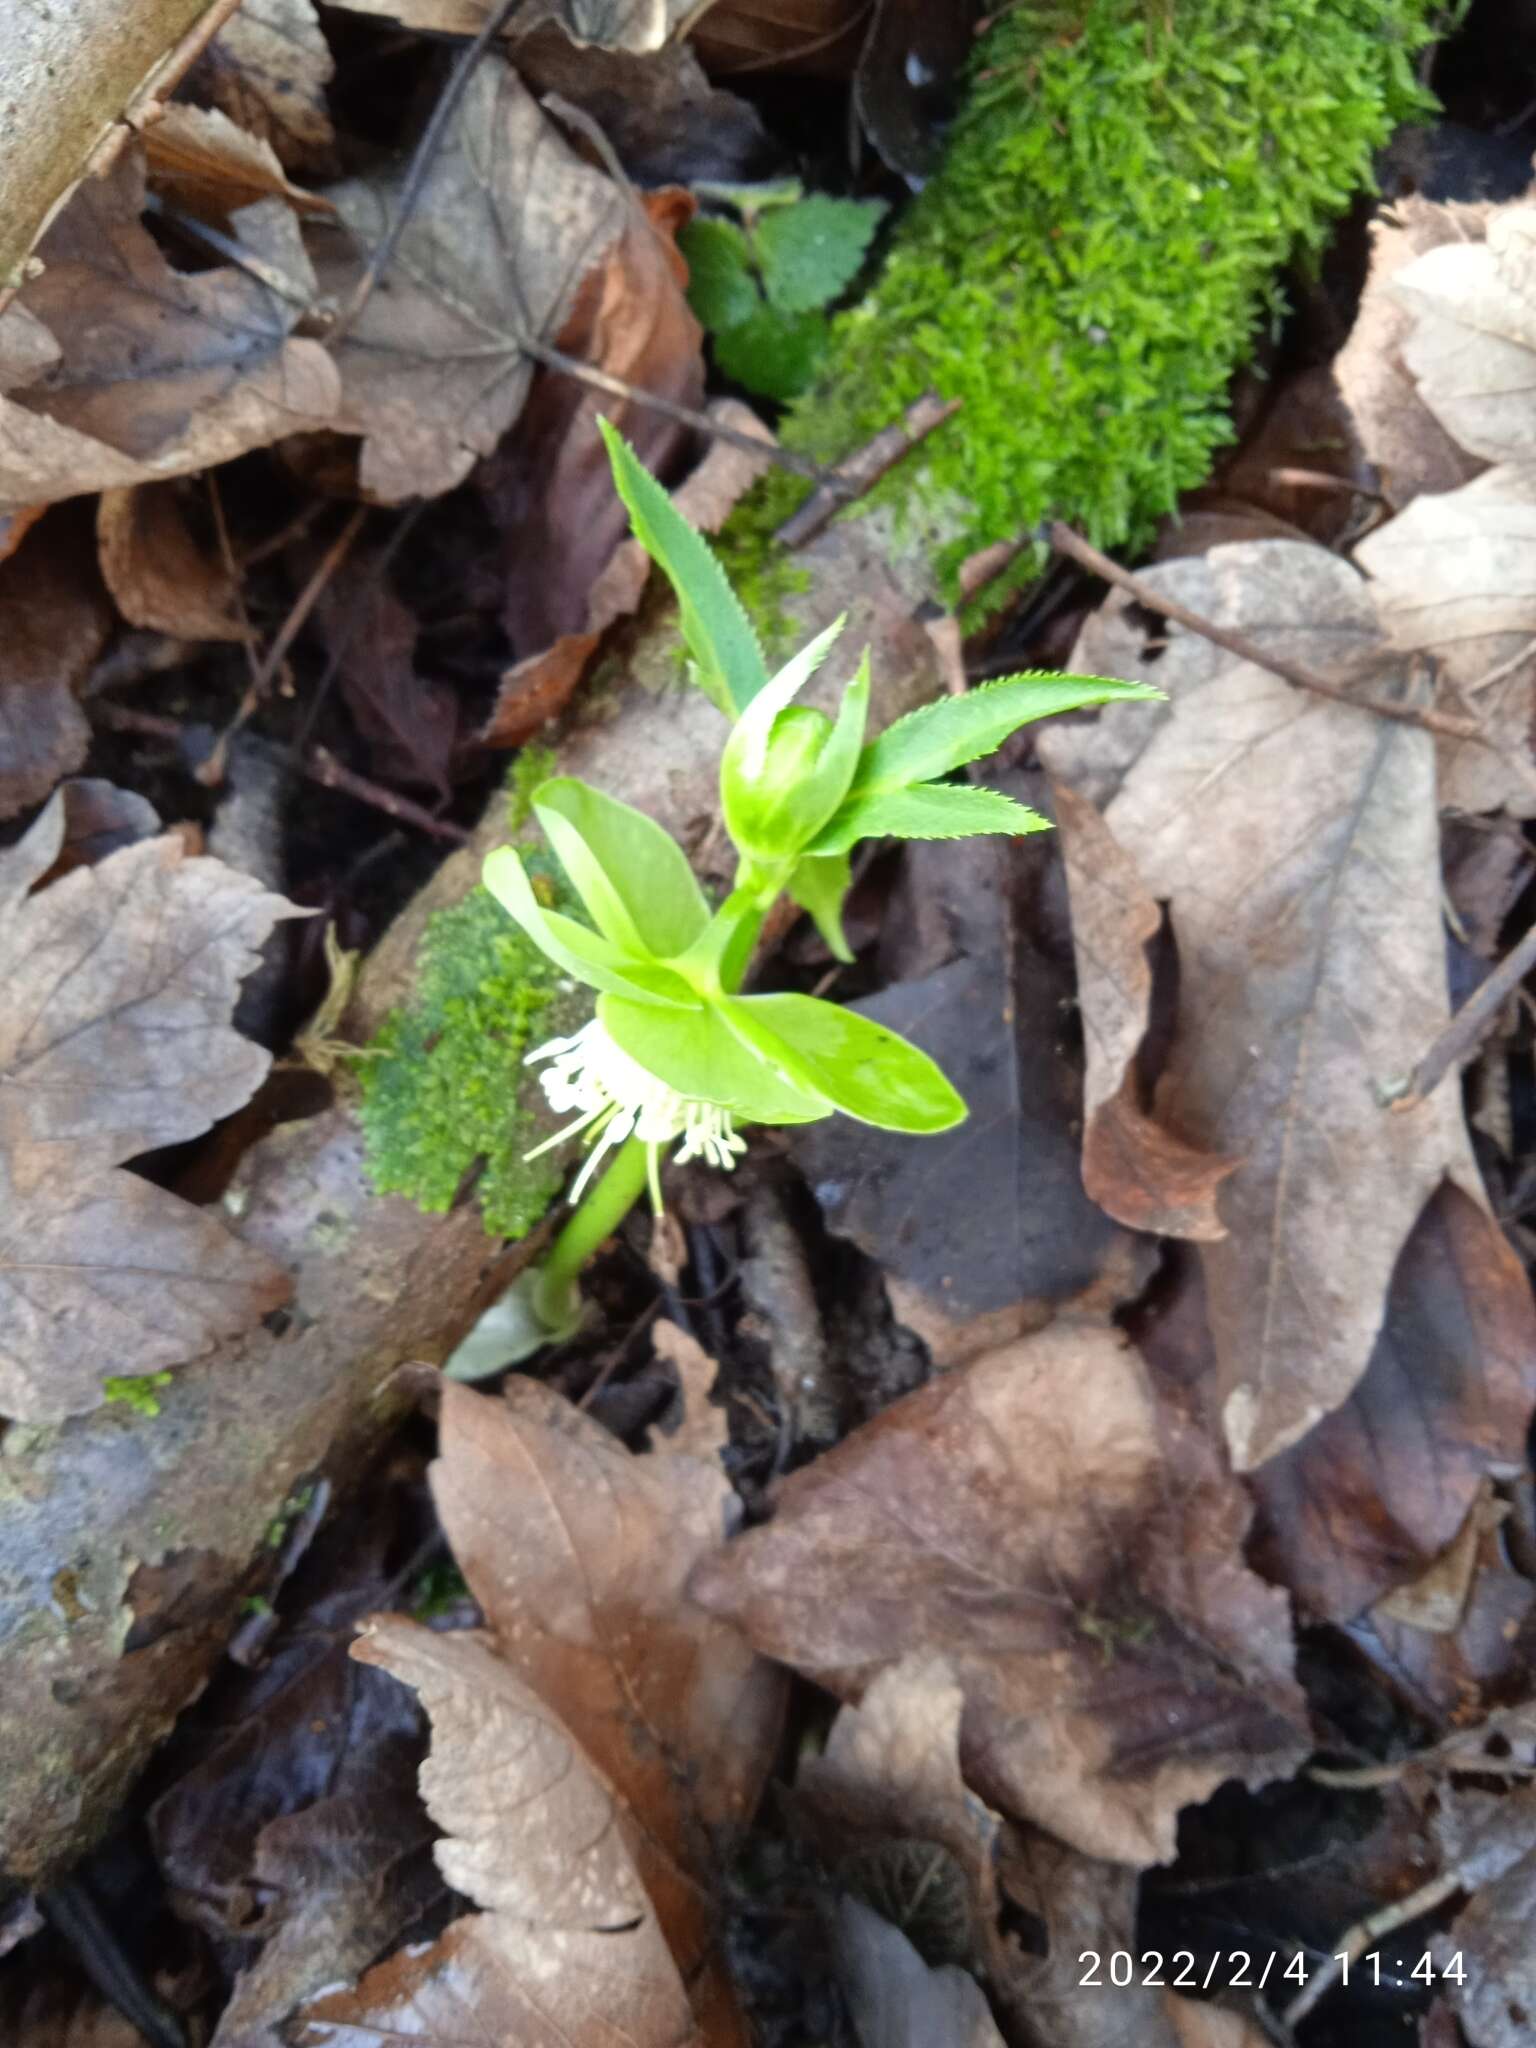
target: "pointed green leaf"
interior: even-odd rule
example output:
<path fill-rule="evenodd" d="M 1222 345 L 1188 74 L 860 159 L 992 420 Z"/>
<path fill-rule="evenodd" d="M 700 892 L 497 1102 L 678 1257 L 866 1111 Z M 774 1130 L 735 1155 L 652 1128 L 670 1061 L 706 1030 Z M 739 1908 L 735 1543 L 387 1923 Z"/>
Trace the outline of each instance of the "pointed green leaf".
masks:
<path fill-rule="evenodd" d="M 504 846 L 489 853 L 482 869 L 482 881 L 538 948 L 580 982 L 595 989 L 620 994 L 641 1004 L 669 1007 L 697 1002 L 696 994 L 682 978 L 659 964 L 634 960 L 609 939 L 561 913 L 547 910 L 538 902 L 521 861 L 513 849 Z"/>
<path fill-rule="evenodd" d="M 850 883 L 850 861 L 847 852 L 824 856 L 807 856 L 800 860 L 788 884 L 790 898 L 811 916 L 825 944 L 838 960 L 850 964 L 854 958 L 842 927 L 842 908 Z"/>
<path fill-rule="evenodd" d="M 939 783 L 918 785 L 884 794 L 852 794 L 810 848 L 817 855 L 843 853 L 862 838 L 950 839 L 992 833 L 1015 835 L 1052 829 L 1049 820 L 999 792 L 984 788 Z"/>
<path fill-rule="evenodd" d="M 768 675 L 760 643 L 718 560 L 696 529 L 676 510 L 669 495 L 649 473 L 611 423 L 600 414 L 598 424 L 608 451 L 616 487 L 630 513 L 636 537 L 669 579 L 678 598 L 682 631 L 702 687 L 726 713 L 740 713 L 766 684 Z"/>
<path fill-rule="evenodd" d="M 851 794 L 883 793 L 934 779 L 995 750 L 1013 731 L 1034 720 L 1119 699 L 1160 699 L 1166 693 L 1147 685 L 1102 678 L 1044 673 L 1032 673 L 996 680 L 959 696 L 945 697 L 902 718 L 865 747 L 853 782 Z"/>
<path fill-rule="evenodd" d="M 773 1059 L 792 1082 L 817 1091 L 842 1112 L 878 1127 L 920 1133 L 939 1132 L 965 1119 L 966 1104 L 934 1062 L 906 1039 L 852 1010 L 808 996 L 785 994 L 732 998 L 719 1007 L 731 1030 L 766 1058 Z"/>
<path fill-rule="evenodd" d="M 598 1016 L 617 1044 L 646 1070 L 681 1095 L 713 1103 L 748 1121 L 769 1124 L 814 1122 L 830 1113 L 832 1105 L 813 1087 L 780 1071 L 726 1028 L 716 1004 L 683 1011 L 646 1007 L 606 993 L 598 999 Z"/>
<path fill-rule="evenodd" d="M 533 810 L 597 928 L 627 952 L 667 959 L 687 951 L 709 922 L 710 910 L 681 846 L 649 816 L 572 777 L 546 780 L 533 792 Z"/>

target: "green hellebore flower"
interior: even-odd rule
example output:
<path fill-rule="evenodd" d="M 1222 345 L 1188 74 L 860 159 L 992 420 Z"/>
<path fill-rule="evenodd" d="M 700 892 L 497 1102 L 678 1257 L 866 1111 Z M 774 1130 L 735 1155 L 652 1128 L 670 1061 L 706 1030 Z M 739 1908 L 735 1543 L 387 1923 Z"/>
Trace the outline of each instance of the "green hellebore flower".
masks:
<path fill-rule="evenodd" d="M 827 656 L 844 623 L 841 617 L 797 654 L 752 700 L 733 728 L 722 755 L 720 782 L 723 815 L 732 839 L 751 862 L 775 865 L 794 860 L 837 812 L 854 779 L 863 743 L 870 692 L 868 649 L 846 690 L 835 722 L 823 712 L 791 702 Z"/>

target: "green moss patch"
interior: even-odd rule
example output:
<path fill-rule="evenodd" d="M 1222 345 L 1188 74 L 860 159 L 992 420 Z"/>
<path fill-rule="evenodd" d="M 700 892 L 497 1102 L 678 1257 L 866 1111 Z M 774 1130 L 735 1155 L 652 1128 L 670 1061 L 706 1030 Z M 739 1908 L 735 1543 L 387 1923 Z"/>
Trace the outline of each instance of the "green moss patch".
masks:
<path fill-rule="evenodd" d="M 826 461 L 847 454 L 928 389 L 963 401 L 963 410 L 890 476 L 877 494 L 946 528 L 937 565 L 951 595 L 960 563 L 978 547 L 1017 537 L 1049 514 L 1080 524 L 1099 545 L 1137 543 L 1209 469 L 1214 450 L 1232 437 L 1227 398 L 1231 377 L 1276 309 L 1276 273 L 1293 256 L 1320 248 L 1330 222 L 1371 179 L 1372 154 L 1397 124 L 1426 108 L 1412 62 L 1442 10 L 1424 0 L 1092 0 L 1074 7 L 1022 3 L 1002 13 L 979 47 L 967 100 L 940 170 L 900 223 L 873 291 L 836 322 L 825 374 L 783 425 L 786 445 Z"/>

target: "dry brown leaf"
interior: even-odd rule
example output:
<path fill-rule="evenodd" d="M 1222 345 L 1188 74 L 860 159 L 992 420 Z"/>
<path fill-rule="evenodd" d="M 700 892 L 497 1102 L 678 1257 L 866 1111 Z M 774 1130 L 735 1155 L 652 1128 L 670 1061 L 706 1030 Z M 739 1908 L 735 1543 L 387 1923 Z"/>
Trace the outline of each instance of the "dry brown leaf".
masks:
<path fill-rule="evenodd" d="M 635 1867 L 640 1828 L 582 1748 L 482 1633 L 438 1634 L 398 1617 L 381 1617 L 353 1650 L 361 1661 L 387 1669 L 418 1692 L 433 1722 L 433 1746 L 419 1777 L 428 1809 L 445 1832 L 435 1851 L 445 1878 L 487 1910 L 458 1919 L 430 1949 L 405 1949 L 367 1974 L 355 1989 L 321 1996 L 295 2022 L 299 2041 L 385 2044 L 407 2037 L 427 2045 L 502 2040 L 527 2048 L 569 2048 L 573 2042 L 620 2040 L 637 2048 L 683 2048 L 700 2041 L 678 1970 Z"/>
<path fill-rule="evenodd" d="M 782 1703 L 781 1677 L 762 1663 L 734 1628 L 689 1603 L 682 1588 L 695 1562 L 709 1553 L 730 1521 L 735 1497 L 718 1465 L 663 1450 L 638 1458 L 548 1387 L 513 1378 L 505 1400 L 491 1400 L 450 1381 L 443 1390 L 440 1457 L 431 1472 L 435 1500 L 453 1552 L 511 1670 L 562 1725 L 632 1818 L 634 1861 L 672 1952 L 690 1984 L 714 1942 L 708 1831 L 745 1824 L 756 1803 L 772 1754 Z"/>
<path fill-rule="evenodd" d="M 281 164 L 292 173 L 327 173 L 334 168 L 335 141 L 324 90 L 335 70 L 312 0 L 246 0 L 221 30 L 189 78 L 189 90 L 227 114 L 241 129 L 271 145 Z"/>
<path fill-rule="evenodd" d="M 335 212 L 330 202 L 291 183 L 270 143 L 240 126 L 221 111 L 176 102 L 167 106 L 143 134 L 148 177 L 152 188 L 185 212 L 220 225 L 232 212 L 265 198 L 281 198 L 298 212 L 325 216 Z"/>
<path fill-rule="evenodd" d="M 948 1657 L 965 1697 L 960 1749 L 966 1782 L 992 1806 L 1046 1828 L 1089 1854 L 1139 1866 L 1172 1857 L 1177 1810 L 1233 1775 L 1255 1784 L 1289 1772 L 1307 1748 L 1284 1597 L 1249 1574 L 1240 1557 L 1248 1506 L 1202 1440 L 1157 1408 L 1140 1358 L 1105 1326 L 1057 1324 L 904 1397 L 784 1485 L 777 1520 L 728 1546 L 696 1572 L 691 1589 L 711 1611 L 737 1620 L 757 1646 L 849 1699 L 861 1698 L 881 1672 L 916 1650 Z"/>
<path fill-rule="evenodd" d="M 584 617 L 578 630 L 564 632 L 545 650 L 521 660 L 503 676 L 497 702 L 482 737 L 489 745 L 506 746 L 523 743 L 567 703 L 608 625 L 634 612 L 644 594 L 652 564 L 638 540 L 620 537 L 624 530 L 609 518 L 601 523 L 611 551 L 584 591 Z M 680 511 L 704 532 L 716 532 L 742 495 L 768 466 L 767 454 L 760 459 L 722 440 L 714 442 L 705 457 L 673 496 Z M 769 432 L 751 409 L 740 401 L 722 400 L 711 407 L 714 417 L 737 431 L 770 440 Z M 610 487 L 608 500 L 618 503 Z"/>
<path fill-rule="evenodd" d="M 1444 707 L 1452 712 L 1470 707 L 1484 723 L 1494 748 L 1445 737 L 1438 740 L 1439 800 L 1444 808 L 1473 812 L 1507 809 L 1521 818 L 1536 815 L 1536 766 L 1532 752 L 1532 722 L 1536 704 L 1536 468 L 1500 466 L 1445 494 L 1423 494 L 1355 549 L 1356 560 L 1374 582 L 1379 611 L 1393 646 L 1406 654 L 1431 653 L 1445 682 Z M 1536 432 L 1535 393 L 1527 406 Z"/>
<path fill-rule="evenodd" d="M 1143 1982 L 1114 1986 L 1102 1968 L 1094 1981 L 1085 1981 L 1084 1951 L 1108 1957 L 1118 1950 L 1138 1952 L 1137 1926 L 1140 1883 L 1137 1874 L 1121 1865 L 1090 1858 L 1032 1829 L 1015 1827 L 1006 1830 L 999 1846 L 1000 1881 L 1011 1900 L 1043 1925 L 1047 1939 L 1047 1955 L 1017 1955 L 1001 1995 L 1021 2037 L 1057 2048 L 1176 2048 L 1176 2039 L 1164 2000 L 1167 1994 Z"/>
<path fill-rule="evenodd" d="M 1398 273 L 1390 287 L 1395 298 L 1410 311 L 1414 323 L 1401 345 L 1401 357 L 1416 381 L 1420 397 L 1462 450 L 1491 462 L 1523 463 L 1536 459 L 1536 409 L 1530 398 L 1536 371 L 1536 208 L 1522 202 L 1498 209 L 1488 217 L 1482 242 L 1462 241 L 1433 248 Z"/>
<path fill-rule="evenodd" d="M 964 1971 L 951 1965 L 932 1967 L 902 1931 L 855 1897 L 839 1898 L 832 1919 L 832 1959 L 860 2048 L 1005 2048 L 979 1983 Z"/>
<path fill-rule="evenodd" d="M 1097 786 L 1113 838 L 1134 856 L 1148 894 L 1167 901 L 1180 964 L 1179 1018 L 1154 1103 L 1156 1118 L 1186 1143 L 1242 1161 L 1219 1188 L 1216 1207 L 1229 1235 L 1202 1246 L 1226 1433 L 1236 1464 L 1247 1469 L 1284 1450 L 1347 1398 L 1367 1367 L 1395 1262 L 1424 1205 L 1444 1177 L 1483 1201 L 1454 1085 L 1400 1114 L 1386 1100 L 1448 1018 L 1433 753 L 1428 733 L 1301 693 L 1274 675 L 1171 626 L 1166 652 L 1149 664 L 1132 608 L 1117 597 L 1089 622 L 1072 659 L 1078 669 L 1158 680 L 1171 699 L 1149 719 L 1121 720 L 1111 706 L 1094 728 L 1060 728 L 1039 742 L 1050 767 L 1071 784 Z M 1337 557 L 1300 543 L 1243 543 L 1148 572 L 1158 590 L 1320 672 L 1337 676 L 1378 642 L 1370 589 Z"/>
<path fill-rule="evenodd" d="M 571 377 L 545 369 L 536 377 L 517 425 L 482 474 L 481 483 L 498 523 L 506 589 L 502 615 L 513 647 L 522 657 L 505 678 L 485 736 L 495 745 L 519 744 L 566 701 L 554 686 L 557 677 L 576 679 L 606 624 L 638 601 L 612 589 L 608 571 L 629 533 L 628 515 L 616 492 L 596 419 L 605 412 L 651 470 L 666 472 L 686 441 L 687 429 L 653 408 L 597 395 Z M 696 209 L 691 194 L 675 187 L 644 195 L 602 264 L 586 276 L 557 344 L 566 354 L 596 366 L 637 389 L 696 409 L 703 399 L 702 331 L 686 300 L 687 270 L 674 238 Z"/>
<path fill-rule="evenodd" d="M 3 25 L 6 102 L 5 148 L 0 153 L 0 302 L 27 277 L 32 249 L 81 180 L 103 173 L 139 124 L 169 93 L 239 0 L 78 0 L 67 6 L 21 5 L 6 7 Z"/>
<path fill-rule="evenodd" d="M 84 184 L 40 245 L 45 267 L 0 319 L 0 358 L 9 372 L 10 396 L 0 400 L 0 510 L 13 510 L 78 494 L 184 474 L 329 420 L 339 398 L 336 368 L 320 343 L 290 336 L 299 309 L 234 267 L 185 274 L 173 270 L 139 221 L 143 195 L 143 157 L 126 152 L 109 177 Z M 307 293 L 314 287 L 292 214 L 282 202 L 267 201 L 239 213 L 240 238 Z"/>
<path fill-rule="evenodd" d="M 1072 933 L 1085 1044 L 1082 1172 L 1087 1193 L 1109 1214 L 1137 1231 L 1211 1241 L 1226 1235 L 1215 1204 L 1219 1186 L 1238 1164 L 1184 1143 L 1149 1113 L 1142 1101 L 1135 1065 L 1150 1021 L 1153 980 L 1148 948 L 1161 927 L 1161 910 L 1142 885 L 1134 860 L 1116 841 L 1097 809 L 1062 782 L 1052 790 L 1072 909 Z"/>
<path fill-rule="evenodd" d="M 103 491 L 97 506 L 97 542 L 102 575 L 121 614 L 133 626 L 190 640 L 242 641 L 250 635 L 234 614 L 236 591 L 233 577 L 215 552 L 195 539 L 183 511 L 180 490 L 174 482 Z"/>
<path fill-rule="evenodd" d="M 780 71 L 847 78 L 852 72 L 869 29 L 870 0 L 716 0 L 701 21 L 693 40 L 712 71 L 729 77 L 733 72 Z"/>
<path fill-rule="evenodd" d="M 671 1366 L 678 1382 L 681 1417 L 675 1428 L 658 1428 L 656 1447 L 697 1459 L 718 1461 L 729 1445 L 729 1422 L 724 1408 L 709 1400 L 720 1368 L 694 1337 L 669 1320 L 661 1319 L 652 1328 L 652 1345 L 657 1358 Z"/>
<path fill-rule="evenodd" d="M 0 1412 L 24 1420 L 52 1421 L 99 1406 L 105 1376 L 145 1373 L 184 1362 L 285 1300 L 289 1279 L 265 1255 L 232 1237 L 214 1216 L 117 1167 L 126 1159 L 195 1136 L 247 1100 L 269 1068 L 270 1055 L 232 1030 L 228 1020 L 241 982 L 276 921 L 301 912 L 212 858 L 188 859 L 175 835 L 130 845 L 29 895 L 61 850 L 66 810 L 57 797 L 18 844 L 0 857 L 0 1079 L 0 1212 Z"/>
<path fill-rule="evenodd" d="M 0 644 L 5 650 L 0 672 L 0 818 L 6 818 L 46 797 L 58 781 L 84 764 L 91 732 L 77 695 L 111 628 L 111 612 L 73 516 L 64 512 L 28 534 L 23 546 L 0 564 Z"/>
<path fill-rule="evenodd" d="M 523 9 L 506 30 L 509 37 L 519 36 L 550 20 L 560 23 L 574 42 L 639 53 L 659 50 L 670 38 L 685 31 L 690 21 L 709 5 L 709 0 L 541 0 Z M 347 12 L 385 17 L 425 33 L 473 36 L 484 27 L 491 8 L 490 0 L 343 0 Z"/>
<path fill-rule="evenodd" d="M 1370 271 L 1351 333 L 1332 365 L 1332 373 L 1350 413 L 1360 448 L 1377 471 L 1386 501 L 1398 511 L 1422 492 L 1451 490 L 1468 481 L 1483 465 L 1458 444 L 1429 410 L 1401 356 L 1402 345 L 1413 325 L 1412 315 L 1390 287 L 1417 259 L 1435 248 L 1482 239 L 1489 208 L 1440 205 L 1416 196 L 1404 199 L 1372 223 Z"/>
<path fill-rule="evenodd" d="M 441 493 L 463 479 L 477 457 L 489 454 L 523 407 L 533 370 L 521 338 L 549 341 L 566 325 L 582 283 L 624 231 L 628 203 L 615 185 L 574 153 L 507 64 L 490 58 L 477 69 L 418 195 L 391 265 L 336 352 L 344 388 L 337 428 L 364 436 L 360 474 L 364 491 L 384 503 Z M 318 228 L 310 241 L 323 288 L 343 303 L 357 276 L 358 255 L 381 244 L 398 210 L 403 172 L 379 180 L 349 180 L 328 192 L 351 234 Z"/>

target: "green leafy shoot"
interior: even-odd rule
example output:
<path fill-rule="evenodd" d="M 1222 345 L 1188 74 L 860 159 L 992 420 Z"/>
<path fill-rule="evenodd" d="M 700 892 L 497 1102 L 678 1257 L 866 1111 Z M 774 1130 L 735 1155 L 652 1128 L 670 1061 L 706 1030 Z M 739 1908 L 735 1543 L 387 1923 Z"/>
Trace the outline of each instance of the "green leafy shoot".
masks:
<path fill-rule="evenodd" d="M 830 333 L 826 310 L 855 279 L 885 210 L 884 202 L 843 199 L 820 193 L 803 196 L 797 183 L 767 186 L 708 187 L 702 195 L 730 206 L 741 222 L 704 215 L 685 226 L 678 241 L 690 269 L 689 302 L 712 339 L 719 368 L 751 391 L 784 403 L 809 389 L 826 355 Z"/>
<path fill-rule="evenodd" d="M 681 629 L 700 685 L 727 715 L 740 714 L 769 680 L 762 648 L 745 611 L 711 550 L 607 419 L 599 415 L 598 424 L 608 452 L 618 492 L 629 512 L 636 536 L 670 581 L 679 601 Z"/>

